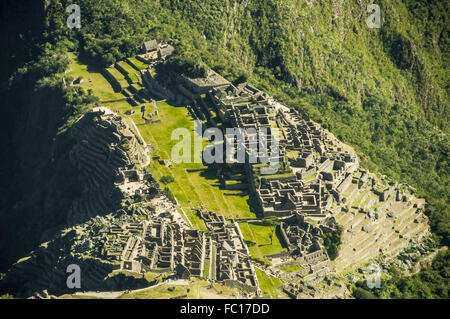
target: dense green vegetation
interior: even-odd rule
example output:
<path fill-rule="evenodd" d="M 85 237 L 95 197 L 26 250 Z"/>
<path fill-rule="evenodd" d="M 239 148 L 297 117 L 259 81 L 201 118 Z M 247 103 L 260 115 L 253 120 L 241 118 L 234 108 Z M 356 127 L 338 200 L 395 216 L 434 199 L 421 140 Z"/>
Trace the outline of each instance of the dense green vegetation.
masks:
<path fill-rule="evenodd" d="M 448 291 L 450 283 L 450 252 L 447 250 L 438 254 L 434 259 L 431 266 L 411 276 L 402 276 L 401 272 L 392 264 L 390 272 L 391 277 L 382 279 L 381 283 L 379 288 L 368 290 L 365 281 L 359 281 L 355 286 L 353 292 L 354 297 L 360 299 L 376 299 L 374 298 L 390 299 L 394 298 L 407 299 L 413 298 L 414 299 L 434 299 L 439 298 L 448 299 Z"/>
<path fill-rule="evenodd" d="M 330 259 L 333 260 L 337 258 L 338 256 L 339 248 L 341 244 L 342 240 L 342 232 L 343 230 L 341 226 L 338 226 L 336 230 L 323 233 L 322 237 L 324 241 L 324 246 Z"/>
<path fill-rule="evenodd" d="M 392 0 L 377 1 L 382 9 L 382 25 L 380 29 L 369 29 L 365 22 L 368 16 L 365 5 L 358 2 L 333 2 L 231 0 L 80 0 L 82 29 L 71 29 L 66 26 L 68 0 L 47 2 L 45 20 L 40 19 L 43 9 L 30 4 L 28 25 L 5 18 L 4 34 L 13 35 L 6 38 L 2 57 L 12 63 L 1 63 L 1 94 L 6 105 L 1 127 L 10 143 L 4 147 L 13 151 L 15 143 L 27 140 L 16 136 L 28 111 L 43 108 L 44 102 L 56 105 L 61 112 L 49 112 L 57 121 L 55 130 L 62 132 L 87 104 L 95 102 L 93 97 L 75 88 L 62 86 L 62 73 L 67 65 L 63 53 L 68 50 L 78 50 L 89 60 L 101 66 L 107 66 L 124 57 L 135 55 L 144 39 L 156 38 L 160 40 L 173 39 L 177 49 L 175 54 L 167 63 L 176 68 L 195 75 L 203 75 L 208 65 L 230 80 L 248 80 L 288 104 L 303 110 L 345 142 L 354 146 L 360 154 L 365 165 L 372 170 L 378 170 L 398 181 L 410 183 L 432 206 L 426 210 L 430 217 L 432 230 L 441 244 L 448 245 L 450 238 L 448 153 L 449 47 L 448 1 Z M 20 192 L 9 188 L 13 170 L 2 169 L 2 207 L 11 208 L 22 199 L 12 195 Z M 5 152 L 6 163 L 20 163 L 21 152 Z M 45 195 L 33 196 L 35 202 L 44 201 Z M 419 291 L 412 289 L 410 295 L 420 296 Z M 8 84 L 6 80 L 20 67 Z M 428 278 L 416 276 L 417 283 Z M 36 166 L 20 172 L 36 171 Z M 7 242 L 1 240 L 0 249 Z"/>
<path fill-rule="evenodd" d="M 357 287 L 353 292 L 353 296 L 357 299 L 377 299 L 376 294 L 375 296 L 372 292 L 360 287 Z"/>
<path fill-rule="evenodd" d="M 375 292 L 380 298 L 422 298 L 426 299 L 433 298 L 440 298 L 449 299 L 448 291 L 450 283 L 450 253 L 448 250 L 438 254 L 433 261 L 431 266 L 414 275 L 407 277 L 401 277 L 398 271 L 397 272 L 394 268 L 392 272 L 393 276 L 391 279 L 382 281 L 380 290 L 376 289 Z"/>
<path fill-rule="evenodd" d="M 160 181 L 164 184 L 166 185 L 170 183 L 174 182 L 174 180 L 173 176 L 167 175 L 165 175 L 161 177 Z"/>
<path fill-rule="evenodd" d="M 2 129 L 12 128 L 13 130 L 4 135 L 9 138 L 5 144 L 4 166 L 8 170 L 2 170 L 2 196 L 0 204 L 0 248 L 2 252 L 0 259 L 0 270 L 6 270 L 9 265 L 38 244 L 43 241 L 43 231 L 66 224 L 67 212 L 74 198 L 80 194 L 82 185 L 75 170 L 70 164 L 68 152 L 71 144 L 71 138 L 66 129 L 90 107 L 98 102 L 98 98 L 78 86 L 69 86 L 73 78 L 63 73 L 70 62 L 60 47 L 55 47 L 51 50 L 46 48 L 33 60 L 20 67 L 10 78 L 6 86 L 8 90 L 1 98 L 5 103 L 4 115 L 8 121 Z"/>

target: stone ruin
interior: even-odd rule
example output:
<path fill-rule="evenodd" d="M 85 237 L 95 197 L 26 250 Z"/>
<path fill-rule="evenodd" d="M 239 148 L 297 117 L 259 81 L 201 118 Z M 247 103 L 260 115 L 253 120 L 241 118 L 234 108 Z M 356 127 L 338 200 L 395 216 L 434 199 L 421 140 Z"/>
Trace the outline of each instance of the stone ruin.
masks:
<path fill-rule="evenodd" d="M 214 264 L 216 269 L 211 270 L 215 279 L 227 285 L 251 292 L 259 294 L 259 286 L 254 267 L 250 259 L 250 253 L 241 232 L 238 224 L 233 220 L 228 220 L 212 212 L 208 212 L 204 210 L 199 210 L 199 214 L 204 221 L 208 230 L 207 235 L 211 240 L 214 246 L 212 251 L 216 253 L 216 257 L 213 256 L 209 257 L 215 259 Z"/>
<path fill-rule="evenodd" d="M 337 230 L 337 225 L 333 217 L 328 218 L 314 225 L 305 221 L 305 217 L 298 212 L 292 216 L 283 220 L 280 224 L 280 230 L 283 241 L 287 244 L 289 256 L 284 258 L 287 262 L 282 263 L 285 267 L 287 263 L 291 266 L 300 266 L 301 270 L 286 276 L 279 272 L 280 277 L 289 277 L 298 276 L 302 277 L 305 282 L 314 282 L 320 280 L 325 276 L 335 272 L 323 244 L 323 233 Z"/>
<path fill-rule="evenodd" d="M 223 123 L 223 127 L 232 127 L 244 129 L 267 129 L 268 147 L 273 143 L 272 138 L 277 138 L 280 149 L 278 160 L 280 164 L 278 172 L 270 175 L 263 174 L 261 169 L 265 164 L 260 162 L 252 163 L 248 160 L 253 155 L 255 139 L 251 134 L 247 134 L 244 145 L 246 160 L 245 169 L 240 163 L 233 164 L 238 168 L 245 171 L 250 191 L 256 203 L 260 216 L 275 216 L 281 219 L 286 219 L 302 217 L 306 223 L 326 221 L 332 216 L 344 229 L 342 250 L 334 263 L 338 271 L 348 268 L 352 269 L 381 254 L 394 256 L 409 246 L 413 238 L 420 240 L 429 236 L 428 218 L 423 214 L 424 201 L 414 197 L 414 190 L 406 185 L 398 185 L 360 168 L 358 158 L 353 150 L 339 141 L 331 134 L 309 119 L 307 115 L 286 106 L 248 83 L 243 83 L 235 86 L 230 83 L 226 85 L 218 84 L 207 92 L 207 100 L 211 102 L 216 117 L 213 119 L 203 100 L 191 104 L 192 114 L 201 119 L 207 119 L 212 126 L 219 120 Z M 295 238 L 296 226 L 289 226 L 285 231 L 287 237 Z M 303 230 L 306 236 L 301 232 L 307 242 L 315 236 L 308 230 Z M 235 143 L 234 137 L 224 134 L 227 143 Z M 188 98 L 194 99 L 199 90 L 192 90 Z M 273 128 L 277 128 L 280 133 L 277 137 L 271 135 Z M 325 262 L 330 263 L 326 253 L 316 253 L 323 256 Z"/>
<path fill-rule="evenodd" d="M 150 211 L 144 208 L 138 208 L 138 214 L 145 214 L 145 220 L 132 222 L 125 220 L 117 222 L 108 229 L 108 240 L 104 245 L 102 252 L 102 258 L 109 260 L 116 261 L 118 269 L 139 273 L 151 272 L 162 273 L 173 273 L 182 278 L 197 277 L 224 284 L 254 294 L 259 294 L 259 286 L 254 267 L 250 261 L 250 254 L 237 223 L 218 216 L 214 213 L 200 210 L 199 214 L 204 219 L 208 232 L 190 229 L 185 225 L 176 222 L 173 218 L 173 212 L 168 211 L 161 213 L 157 210 Z M 162 198 L 158 198 L 159 206 Z M 177 210 L 173 206 L 171 210 Z"/>
<path fill-rule="evenodd" d="M 276 138 L 280 146 L 280 153 L 276 159 L 280 164 L 279 171 L 268 176 L 263 174 L 261 168 L 268 163 L 246 161 L 244 168 L 250 190 L 255 199 L 261 216 L 275 216 L 279 218 L 281 237 L 287 245 L 288 253 L 282 256 L 284 263 L 274 263 L 270 268 L 276 276 L 288 280 L 283 289 L 291 297 L 305 296 L 305 285 L 297 285 L 292 281 L 300 277 L 304 283 L 313 284 L 337 272 L 356 267 L 379 255 L 394 256 L 413 243 L 420 245 L 420 240 L 429 236 L 428 220 L 424 213 L 425 201 L 414 196 L 415 190 L 407 185 L 394 183 L 374 175 L 359 167 L 358 158 L 341 143 L 302 113 L 283 105 L 265 93 L 246 83 L 235 86 L 211 71 L 207 79 L 179 79 L 178 90 L 191 99 L 204 92 L 212 102 L 217 118 L 206 117 L 211 124 L 220 119 L 224 125 L 244 129 L 266 129 L 269 148 Z M 74 240 L 70 248 L 70 257 L 89 264 L 89 284 L 101 285 L 107 274 L 115 271 L 171 273 L 181 278 L 197 277 L 220 283 L 257 295 L 261 293 L 250 253 L 237 223 L 202 209 L 197 210 L 206 225 L 207 232 L 191 229 L 178 209 L 162 192 L 154 177 L 135 165 L 145 167 L 149 162 L 148 149 L 137 128 L 106 108 L 100 108 L 83 116 L 70 131 L 76 143 L 69 155 L 72 164 L 78 168 L 84 184 L 79 200 L 75 200 L 68 215 L 68 225 L 75 225 L 92 218 L 89 222 L 67 231 Z M 14 270 L 27 272 L 36 268 L 36 260 L 45 264 L 37 284 L 57 282 L 62 273 L 49 275 L 48 269 L 53 269 L 61 261 L 50 250 L 42 249 L 35 256 L 17 266 Z M 344 228 L 342 248 L 332 266 L 323 245 L 322 233 L 335 230 L 336 222 Z M 166 98 L 172 93 L 153 79 L 148 70 L 143 73 L 144 82 L 149 90 Z M 148 44 L 146 54 L 160 52 L 152 59 L 153 63 L 160 62 L 173 51 L 169 46 Z M 246 159 L 259 154 L 253 154 L 254 136 L 247 134 L 244 145 Z M 209 112 L 204 101 L 189 106 L 195 116 Z M 289 274 L 280 272 L 282 265 L 298 266 L 298 270 Z M 59 249 L 68 249 L 61 236 L 54 245 Z M 275 127 L 281 133 L 277 136 L 270 135 Z M 228 142 L 234 143 L 233 137 L 224 135 Z M 235 168 L 243 169 L 237 162 Z"/>
<path fill-rule="evenodd" d="M 108 222 L 110 226 L 102 231 L 103 239 L 94 244 L 91 240 L 76 244 L 75 253 L 89 250 L 100 244 L 102 248 L 97 256 L 114 264 L 114 269 L 141 273 L 150 272 L 173 272 L 182 277 L 196 277 L 207 278 L 254 294 L 259 292 L 259 287 L 249 252 L 237 223 L 233 221 L 228 221 L 214 213 L 200 210 L 199 214 L 203 218 L 208 229 L 207 233 L 190 229 L 175 206 L 163 195 L 156 180 L 144 170 L 134 168 L 133 163 L 139 162 L 143 156 L 133 156 L 129 154 L 138 154 L 137 148 L 143 148 L 138 138 L 117 114 L 101 111 L 86 114 L 74 128 L 74 137 L 82 140 L 83 150 L 76 147 L 72 159 L 81 168 L 85 167 L 75 154 L 87 154 L 96 154 L 87 159 L 98 159 L 97 165 L 91 165 L 93 170 L 87 170 L 97 187 L 101 182 L 93 178 L 99 176 L 96 172 L 109 163 L 109 158 L 115 159 L 114 155 L 97 156 L 102 149 L 114 150 L 123 157 L 122 162 L 118 162 L 108 175 L 116 190 L 119 197 L 125 204 L 119 211 L 119 218 L 114 218 Z M 90 134 L 92 128 L 109 134 L 95 133 L 95 139 L 91 139 L 91 134 L 85 139 L 77 134 Z M 91 140 L 96 145 L 89 146 Z M 138 220 L 134 216 L 142 216 Z"/>
<path fill-rule="evenodd" d="M 325 217 L 329 208 L 332 200 L 332 196 L 326 190 L 321 180 L 319 180 L 315 183 L 306 184 L 300 180 L 296 179 L 293 176 L 290 181 L 285 179 L 283 180 L 267 180 L 263 178 L 259 187 L 256 191 L 257 199 L 259 204 L 262 209 L 265 216 L 275 215 L 276 216 L 289 216 L 295 213 L 300 213 L 306 216 L 315 217 Z"/>
<path fill-rule="evenodd" d="M 135 163 L 145 164 L 149 162 L 147 146 L 119 116 L 105 108 L 100 108 L 86 114 L 74 124 L 71 130 L 71 135 L 76 142 L 70 153 L 70 162 L 79 169 L 83 184 L 83 189 L 79 199 L 75 200 L 68 214 L 68 222 L 71 226 L 91 217 L 102 215 L 114 210 L 120 203 L 122 199 L 128 196 L 125 188 L 115 187 L 118 176 L 126 172 L 129 177 Z M 125 187 L 129 186 L 132 182 L 126 181 Z M 128 177 L 122 176 L 124 182 Z"/>
<path fill-rule="evenodd" d="M 248 177 L 248 181 L 258 181 L 251 186 L 261 214 L 265 216 L 288 216 L 297 212 L 313 218 L 324 218 L 331 215 L 330 208 L 333 202 L 339 203 L 342 199 L 341 194 L 352 180 L 352 175 L 359 167 L 357 157 L 341 149 L 335 141 L 327 136 L 324 131 L 311 121 L 307 116 L 282 105 L 263 92 L 248 84 L 244 83 L 235 87 L 231 84 L 227 87 L 214 88 L 209 94 L 218 115 L 225 124 L 244 129 L 253 128 L 257 130 L 263 128 L 268 131 L 268 148 L 275 137 L 271 134 L 271 129 L 276 127 L 281 133 L 278 139 L 280 150 L 279 157 L 271 160 L 281 163 L 279 171 L 271 176 L 260 174 L 260 163 L 252 164 L 246 161 Z M 258 143 L 247 135 L 245 143 L 247 160 L 253 154 L 249 154 L 254 148 L 250 147 L 252 143 Z M 288 156 L 288 153 L 296 153 L 294 157 Z"/>
<path fill-rule="evenodd" d="M 153 40 L 145 41 L 142 45 L 141 49 L 141 53 L 137 56 L 139 60 L 143 61 L 145 63 L 152 65 L 158 61 L 163 61 L 174 52 L 175 48 L 173 46 L 171 40 L 167 43 L 160 43 L 154 39 Z"/>

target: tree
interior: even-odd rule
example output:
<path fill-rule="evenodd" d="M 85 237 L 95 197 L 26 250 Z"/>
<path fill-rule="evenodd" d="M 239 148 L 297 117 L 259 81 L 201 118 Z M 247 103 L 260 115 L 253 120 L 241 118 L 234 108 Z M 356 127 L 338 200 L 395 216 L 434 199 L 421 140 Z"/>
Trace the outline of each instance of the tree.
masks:
<path fill-rule="evenodd" d="M 337 258 L 339 250 L 341 243 L 342 232 L 343 230 L 341 226 L 338 226 L 336 230 L 323 233 L 322 237 L 324 241 L 324 246 L 331 260 L 333 260 Z"/>
<path fill-rule="evenodd" d="M 357 299 L 378 299 L 373 293 L 365 289 L 358 287 L 358 289 L 357 287 L 353 293 L 353 296 Z"/>
<path fill-rule="evenodd" d="M 174 180 L 173 176 L 167 175 L 163 176 L 160 180 L 164 185 L 166 185 L 170 183 L 174 182 Z"/>

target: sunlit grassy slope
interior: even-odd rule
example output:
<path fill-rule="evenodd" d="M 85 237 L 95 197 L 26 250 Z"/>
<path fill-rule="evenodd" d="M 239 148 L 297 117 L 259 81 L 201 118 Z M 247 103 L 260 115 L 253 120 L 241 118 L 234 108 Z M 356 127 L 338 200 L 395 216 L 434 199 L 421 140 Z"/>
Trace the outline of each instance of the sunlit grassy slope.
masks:
<path fill-rule="evenodd" d="M 220 189 L 218 179 L 214 171 L 209 170 L 201 163 L 173 163 L 173 167 L 169 168 L 154 159 L 148 168 L 158 181 L 164 175 L 174 176 L 175 181 L 167 186 L 179 202 L 193 224 L 200 229 L 205 229 L 204 225 L 200 218 L 192 212 L 192 208 L 199 208 L 202 204 L 206 208 L 228 217 L 237 218 L 250 218 L 256 215 L 250 211 L 248 203 L 249 197 L 248 193 L 244 191 L 234 191 Z M 175 107 L 163 101 L 157 103 L 159 113 L 155 119 L 160 122 L 146 124 L 139 107 L 133 107 L 126 101 L 121 102 L 105 103 L 104 105 L 132 119 L 137 126 L 142 136 L 152 149 L 152 157 L 159 156 L 161 160 L 170 160 L 173 146 L 180 141 L 172 139 L 172 131 L 178 128 L 186 128 L 190 131 L 193 144 L 194 121 L 185 107 Z M 124 97 L 119 93 L 115 93 L 106 79 L 99 73 L 93 71 L 79 60 L 76 55 L 71 53 L 72 64 L 71 69 L 74 77 L 81 76 L 89 81 L 84 81 L 81 85 L 87 89 L 92 89 L 95 94 L 102 100 Z M 153 104 L 148 102 L 146 112 L 154 112 Z M 187 172 L 186 169 L 195 169 L 200 171 Z M 124 114 L 128 111 L 135 112 L 129 116 Z M 191 147 L 192 154 L 195 149 Z"/>

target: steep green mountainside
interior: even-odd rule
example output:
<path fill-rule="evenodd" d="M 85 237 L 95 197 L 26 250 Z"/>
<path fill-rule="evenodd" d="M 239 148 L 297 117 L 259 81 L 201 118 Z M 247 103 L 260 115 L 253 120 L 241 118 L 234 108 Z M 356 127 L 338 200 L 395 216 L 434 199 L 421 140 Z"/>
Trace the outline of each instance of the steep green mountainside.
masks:
<path fill-rule="evenodd" d="M 89 105 L 98 99 L 94 96 L 88 95 L 77 87 L 65 87 L 63 83 L 63 73 L 68 64 L 68 59 L 59 52 L 46 51 L 35 61 L 28 63 L 15 74 L 15 79 L 11 83 L 6 106 L 16 112 L 9 118 L 14 131 L 10 133 L 11 138 L 2 171 L 2 197 L 0 215 L 0 226 L 1 270 L 36 245 L 50 238 L 56 227 L 66 225 L 67 212 L 74 198 L 79 196 L 83 182 L 78 179 L 79 174 L 69 161 L 69 152 L 73 142 L 71 137 L 66 133 L 66 129 Z"/>
<path fill-rule="evenodd" d="M 450 284 L 449 280 L 450 254 L 447 250 L 438 254 L 433 261 L 432 265 L 424 270 L 410 277 L 402 277 L 394 272 L 393 277 L 382 284 L 382 289 L 378 292 L 379 298 L 441 298 L 448 299 L 448 288 Z"/>
<path fill-rule="evenodd" d="M 26 4 L 13 1 L 4 1 L 4 5 L 2 24 L 7 32 L 2 34 L 4 46 L 1 52 L 2 61 L 9 61 L 1 64 L 0 81 L 0 93 L 2 104 L 2 115 L 0 119 L 0 130 L 2 138 L 2 157 L 0 171 L 0 187 L 2 194 L 0 200 L 0 272 L 6 272 L 10 265 L 41 243 L 50 238 L 58 228 L 65 226 L 68 210 L 74 198 L 78 196 L 81 184 L 77 178 L 78 172 L 69 164 L 68 153 L 73 142 L 66 132 L 66 128 L 92 103 L 98 99 L 77 87 L 64 86 L 63 75 L 69 63 L 64 51 L 46 49 L 41 45 L 43 24 L 43 7 L 34 1 L 30 1 Z M 24 16 L 28 17 L 28 25 L 18 22 Z"/>
<path fill-rule="evenodd" d="M 63 86 L 63 73 L 68 63 L 64 56 L 67 50 L 80 50 L 86 58 L 100 66 L 107 66 L 122 58 L 135 54 L 144 39 L 173 39 L 177 49 L 175 54 L 167 63 L 186 72 L 202 73 L 208 65 L 230 80 L 247 80 L 288 104 L 303 110 L 342 140 L 357 149 L 366 166 L 412 185 L 433 205 L 430 209 L 432 229 L 444 245 L 448 245 L 450 224 L 449 211 L 448 127 L 449 75 L 448 2 L 405 0 L 375 1 L 381 8 L 382 24 L 380 29 L 369 29 L 366 24 L 368 1 L 232 0 L 77 0 L 81 8 L 81 29 L 71 29 L 66 26 L 68 0 L 16 2 L 8 0 L 2 3 L 12 14 L 2 13 L 3 35 L 2 62 L 0 76 L 3 112 L 0 131 L 5 138 L 3 164 L 1 169 L 0 238 L 0 272 L 4 272 L 10 264 L 40 242 L 41 231 L 55 227 L 62 223 L 64 212 L 76 193 L 77 184 L 71 182 L 70 167 L 64 167 L 65 150 L 71 145 L 63 130 L 96 98 L 79 89 Z M 57 198 L 56 205 L 48 209 L 48 198 Z M 29 16 L 29 24 L 20 23 Z M 54 153 L 55 143 L 60 148 Z M 55 168 L 52 160 L 60 166 Z"/>

